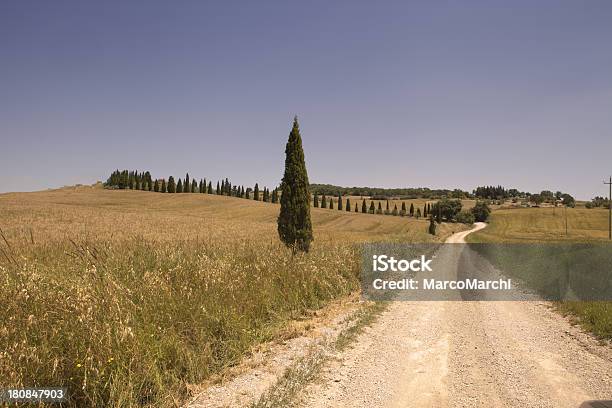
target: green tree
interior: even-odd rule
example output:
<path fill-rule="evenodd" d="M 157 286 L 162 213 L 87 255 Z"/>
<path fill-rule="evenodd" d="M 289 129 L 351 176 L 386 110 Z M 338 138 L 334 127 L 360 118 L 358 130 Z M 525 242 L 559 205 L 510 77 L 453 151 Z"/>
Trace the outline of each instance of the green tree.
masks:
<path fill-rule="evenodd" d="M 159 192 L 160 187 L 159 185 L 159 181 L 157 178 L 154 183 L 154 189 L 153 187 L 154 192 Z"/>
<path fill-rule="evenodd" d="M 165 179 L 162 179 L 161 186 L 161 191 L 162 193 L 166 193 L 167 191 L 167 187 Z"/>
<path fill-rule="evenodd" d="M 363 200 L 362 201 L 362 209 L 361 207 L 362 213 L 367 213 L 367 207 L 365 199 Z"/>
<path fill-rule="evenodd" d="M 213 194 L 212 182 L 210 181 L 209 180 L 207 191 L 208 194 Z"/>
<path fill-rule="evenodd" d="M 218 195 L 221 195 L 221 190 L 219 181 L 218 180 L 215 193 Z"/>
<path fill-rule="evenodd" d="M 184 184 L 184 192 L 186 193 L 190 192 L 190 180 L 189 175 L 187 172 L 186 175 L 185 180 L 183 186 Z"/>
<path fill-rule="evenodd" d="M 282 193 L 280 213 L 278 219 L 278 230 L 280 239 L 295 252 L 296 250 L 307 252 L 313 239 L 312 225 L 310 215 L 310 199 L 309 184 L 297 115 L 294 120 L 285 151 L 286 156 L 284 175 L 281 184 Z"/>
<path fill-rule="evenodd" d="M 420 208 L 417 208 L 416 214 L 416 218 L 419 219 L 421 216 L 421 212 Z"/>
<path fill-rule="evenodd" d="M 327 208 L 327 203 L 325 194 L 323 194 L 321 200 L 321 208 Z"/>
<path fill-rule="evenodd" d="M 386 208 L 384 214 L 386 215 L 390 215 L 389 202 L 390 201 L 386 200 Z"/>
<path fill-rule="evenodd" d="M 254 200 L 259 201 L 259 190 L 258 183 L 256 183 L 254 189 Z"/>
<path fill-rule="evenodd" d="M 532 202 L 537 206 L 538 206 L 544 202 L 544 198 L 539 194 L 533 194 L 532 196 L 531 194 L 530 201 Z"/>
<path fill-rule="evenodd" d="M 182 180 L 179 178 L 178 182 L 176 186 L 176 193 L 182 193 L 183 191 L 183 187 Z"/>
<path fill-rule="evenodd" d="M 411 203 L 409 211 L 410 216 L 414 216 L 414 213 L 415 209 L 413 203 Z"/>
<path fill-rule="evenodd" d="M 402 201 L 401 209 L 400 212 L 400 216 L 405 216 L 406 214 L 406 207 L 405 202 Z"/>
<path fill-rule="evenodd" d="M 358 205 L 359 204 L 355 203 L 355 207 L 354 212 L 358 213 L 359 212 Z"/>
<path fill-rule="evenodd" d="M 393 216 L 397 216 L 398 215 L 398 211 L 396 203 L 394 206 L 394 210 L 393 208 L 392 213 Z"/>
<path fill-rule="evenodd" d="M 564 205 L 567 207 L 571 207 L 571 208 L 575 207 L 575 199 L 569 194 L 565 193 L 561 195 L 561 200 L 563 205 Z"/>
<path fill-rule="evenodd" d="M 176 185 L 173 176 L 170 176 L 168 181 L 168 185 L 167 187 L 168 193 L 176 193 Z"/>
<path fill-rule="evenodd" d="M 315 193 L 314 195 L 313 202 L 313 206 L 316 208 L 320 207 L 319 206 L 319 199 L 318 194 Z"/>
<path fill-rule="evenodd" d="M 348 196 L 346 200 L 345 207 L 346 211 L 350 212 L 351 210 L 350 199 Z"/>
<path fill-rule="evenodd" d="M 329 209 L 334 209 L 334 201 L 332 197 L 330 197 L 329 202 Z"/>
<path fill-rule="evenodd" d="M 473 224 L 475 221 L 475 217 L 472 211 L 462 211 L 457 214 L 456 219 L 457 222 L 465 224 Z"/>
<path fill-rule="evenodd" d="M 478 222 L 486 222 L 489 216 L 491 211 L 489 207 L 486 202 L 482 201 L 478 201 L 475 205 L 470 211 L 473 215 L 474 216 L 474 220 Z"/>
<path fill-rule="evenodd" d="M 369 212 L 370 214 L 374 214 L 375 212 L 375 208 L 374 201 L 371 201 L 370 203 Z"/>
<path fill-rule="evenodd" d="M 428 230 L 429 234 L 434 235 L 436 234 L 436 223 L 435 223 L 433 215 L 431 215 L 430 218 L 429 226 Z M 419 211 L 420 213 L 420 208 Z"/>
<path fill-rule="evenodd" d="M 342 211 L 343 209 L 342 195 L 340 193 L 338 196 L 338 210 Z"/>
<path fill-rule="evenodd" d="M 378 208 L 376 213 L 379 214 L 383 214 L 382 205 L 381 207 L 381 203 L 379 200 L 378 204 Z"/>
<path fill-rule="evenodd" d="M 275 188 L 272 193 L 272 203 L 278 203 L 278 192 L 277 188 Z"/>
<path fill-rule="evenodd" d="M 198 187 L 197 182 L 194 178 L 192 181 L 191 189 L 191 193 L 195 193 Z"/>

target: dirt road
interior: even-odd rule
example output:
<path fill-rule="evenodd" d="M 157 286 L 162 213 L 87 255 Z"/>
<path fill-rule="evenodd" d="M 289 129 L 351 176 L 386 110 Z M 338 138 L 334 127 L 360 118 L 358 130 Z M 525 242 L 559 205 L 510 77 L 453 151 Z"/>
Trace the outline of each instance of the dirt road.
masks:
<path fill-rule="evenodd" d="M 393 303 L 374 325 L 361 335 L 353 348 L 339 355 L 325 371 L 323 381 L 307 388 L 304 406 L 314 407 L 577 407 L 585 400 L 612 399 L 612 348 L 600 345 L 551 309 L 550 305 L 544 302 L 499 301 L 495 302 L 446 301 L 399 301 Z M 486 226 L 479 223 L 473 230 L 455 234 L 448 239 L 448 243 L 461 243 L 469 233 Z"/>

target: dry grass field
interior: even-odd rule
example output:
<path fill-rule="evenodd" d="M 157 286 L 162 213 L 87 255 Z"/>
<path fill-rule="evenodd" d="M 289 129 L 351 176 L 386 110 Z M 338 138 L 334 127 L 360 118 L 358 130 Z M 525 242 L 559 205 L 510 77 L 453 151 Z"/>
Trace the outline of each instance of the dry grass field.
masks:
<path fill-rule="evenodd" d="M 469 236 L 468 241 L 473 242 L 537 242 L 542 241 L 546 242 L 553 241 L 599 241 L 608 239 L 608 210 L 598 209 L 574 208 L 549 208 L 520 208 L 495 210 L 492 214 L 489 225 L 487 228 Z M 567 217 L 567 236 L 566 233 L 566 215 Z"/>
<path fill-rule="evenodd" d="M 293 256 L 278 240 L 275 226 L 279 205 L 235 198 L 198 194 L 165 194 L 135 191 L 113 191 L 90 187 L 78 187 L 33 193 L 0 194 L 0 322 L 0 375 L 4 387 L 58 385 L 69 387 L 71 400 L 65 406 L 176 406 L 189 395 L 189 386 L 203 381 L 239 361 L 256 344 L 279 336 L 288 322 L 358 289 L 359 257 L 357 243 L 378 240 L 417 242 L 439 241 L 465 226 L 441 224 L 436 238 L 427 234 L 427 220 L 320 209 L 312 209 L 315 239 L 309 254 Z"/>

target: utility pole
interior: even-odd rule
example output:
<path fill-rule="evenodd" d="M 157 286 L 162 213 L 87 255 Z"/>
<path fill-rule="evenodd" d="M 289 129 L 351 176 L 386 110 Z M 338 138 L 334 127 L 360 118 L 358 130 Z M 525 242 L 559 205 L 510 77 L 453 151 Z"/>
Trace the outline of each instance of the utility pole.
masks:
<path fill-rule="evenodd" d="M 605 184 L 609 185 L 609 199 L 608 203 L 609 213 L 609 240 L 612 240 L 612 175 L 607 183 L 605 180 L 604 183 Z"/>

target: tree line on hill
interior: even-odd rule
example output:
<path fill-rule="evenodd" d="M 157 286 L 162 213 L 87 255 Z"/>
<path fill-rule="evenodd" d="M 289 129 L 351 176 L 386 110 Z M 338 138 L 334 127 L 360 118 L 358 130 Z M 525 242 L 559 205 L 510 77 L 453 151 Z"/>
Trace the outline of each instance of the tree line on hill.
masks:
<path fill-rule="evenodd" d="M 408 210 L 405 202 L 401 202 L 401 207 L 398 211 L 397 204 L 394 204 L 394 208 L 390 209 L 389 199 L 386 202 L 386 207 L 383 211 L 381 201 L 386 201 L 371 199 L 369 207 L 363 198 L 360 205 L 356 202 L 353 207 L 348 196 L 343 202 L 343 196 L 338 193 L 336 201 L 332 196 L 328 198 L 324 193 L 320 198 L 316 192 L 313 196 L 313 207 L 318 208 L 335 209 L 342 211 L 369 214 L 376 214 L 400 216 L 413 216 L 417 218 L 426 217 L 431 208 L 431 204 L 425 203 L 422 212 L 420 208 L 416 208 L 412 202 Z M 378 201 L 378 206 L 375 205 L 375 201 Z"/>
<path fill-rule="evenodd" d="M 552 204 L 556 206 L 559 204 L 569 207 L 575 207 L 575 199 L 570 194 L 559 191 L 554 193 L 548 190 L 544 190 L 537 194 L 530 194 L 527 199 L 534 204 L 539 205 L 545 202 Z"/>
<path fill-rule="evenodd" d="M 383 200 L 393 197 L 404 199 L 410 199 L 423 198 L 427 199 L 452 198 L 456 198 L 463 199 L 472 197 L 471 193 L 458 189 L 451 190 L 447 189 L 411 188 L 386 188 L 364 187 L 344 187 L 327 184 L 310 184 L 310 190 L 312 194 L 331 196 L 340 194 L 344 196 L 365 196 Z"/>
<path fill-rule="evenodd" d="M 169 176 L 168 180 L 164 179 L 152 179 L 150 172 L 146 171 L 145 172 L 122 170 L 115 170 L 108 179 L 105 185 L 106 188 L 117 189 L 126 189 L 148 191 L 163 193 L 194 193 L 223 195 L 240 198 L 252 199 L 265 202 L 278 203 L 279 199 L 279 193 L 277 187 L 271 191 L 266 187 L 261 190 L 257 182 L 253 188 L 234 185 L 226 178 L 217 182 L 214 188 L 212 182 L 205 179 L 196 180 L 196 178 L 190 178 L 188 172 L 183 180 L 179 177 L 177 181 L 173 176 Z"/>
<path fill-rule="evenodd" d="M 495 199 L 499 200 L 502 199 L 520 197 L 522 198 L 527 197 L 528 193 L 520 191 L 514 188 L 510 189 L 507 189 L 500 185 L 498 186 L 480 186 L 473 190 L 473 194 L 475 198 L 491 199 Z"/>
<path fill-rule="evenodd" d="M 507 189 L 502 186 L 481 186 L 476 188 L 473 192 L 474 197 L 482 199 L 497 200 L 512 199 L 516 202 L 518 198 L 524 199 L 536 205 L 539 205 L 543 203 L 549 203 L 555 205 L 561 204 L 570 207 L 575 207 L 575 200 L 570 194 L 559 191 L 554 193 L 549 190 L 543 190 L 539 193 L 533 193 L 520 191 L 516 189 Z"/>
<path fill-rule="evenodd" d="M 602 208 L 609 209 L 610 203 L 609 199 L 599 196 L 595 196 L 591 201 L 586 203 L 585 207 L 589 209 L 596 208 Z"/>

